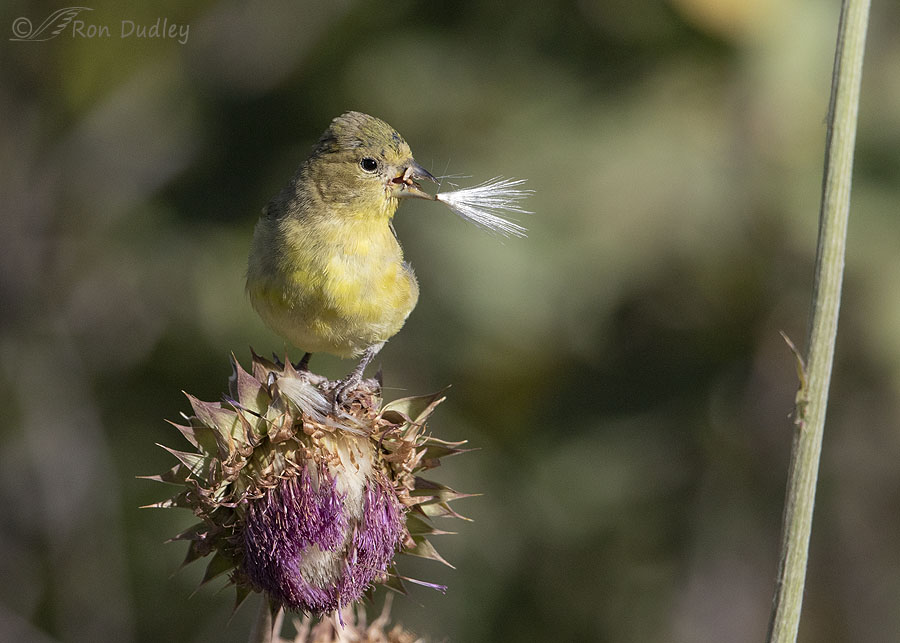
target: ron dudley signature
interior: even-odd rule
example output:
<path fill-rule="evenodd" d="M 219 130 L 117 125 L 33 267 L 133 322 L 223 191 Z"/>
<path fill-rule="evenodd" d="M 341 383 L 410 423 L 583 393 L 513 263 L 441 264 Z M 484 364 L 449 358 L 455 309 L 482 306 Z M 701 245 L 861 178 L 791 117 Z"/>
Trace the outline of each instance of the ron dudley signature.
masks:
<path fill-rule="evenodd" d="M 124 38 L 171 40 L 183 45 L 188 42 L 191 25 L 172 22 L 166 17 L 158 17 L 155 22 L 146 23 L 128 19 L 123 19 L 113 24 L 90 22 L 82 18 L 94 9 L 86 7 L 69 7 L 54 11 L 45 20 L 35 27 L 27 17 L 20 17 L 13 21 L 11 41 L 47 41 L 59 36 L 83 39 L 106 39 L 115 37 Z"/>

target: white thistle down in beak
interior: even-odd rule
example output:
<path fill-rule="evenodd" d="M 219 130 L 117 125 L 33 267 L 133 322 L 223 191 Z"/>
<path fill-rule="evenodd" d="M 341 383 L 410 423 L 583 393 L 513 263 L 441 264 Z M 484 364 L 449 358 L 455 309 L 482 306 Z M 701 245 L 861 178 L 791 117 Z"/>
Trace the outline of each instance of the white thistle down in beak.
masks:
<path fill-rule="evenodd" d="M 435 194 L 435 199 L 445 204 L 460 217 L 482 228 L 509 237 L 526 237 L 527 229 L 519 224 L 504 217 L 503 214 L 512 213 L 531 214 L 531 212 L 522 208 L 518 203 L 532 194 L 533 190 L 518 188 L 525 183 L 526 179 L 506 179 L 496 177 L 473 187 Z"/>

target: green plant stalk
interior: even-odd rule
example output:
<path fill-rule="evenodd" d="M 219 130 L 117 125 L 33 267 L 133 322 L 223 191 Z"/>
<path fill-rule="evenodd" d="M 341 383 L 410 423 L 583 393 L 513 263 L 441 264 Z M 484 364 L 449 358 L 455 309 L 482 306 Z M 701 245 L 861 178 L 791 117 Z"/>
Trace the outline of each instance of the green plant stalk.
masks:
<path fill-rule="evenodd" d="M 870 0 L 844 0 L 840 17 L 828 117 L 822 203 L 820 213 L 814 288 L 807 353 L 796 404 L 794 436 L 783 520 L 781 555 L 767 642 L 772 643 L 796 642 L 802 605 L 816 486 L 837 328 L 844 263 L 854 149 L 864 50 Z"/>

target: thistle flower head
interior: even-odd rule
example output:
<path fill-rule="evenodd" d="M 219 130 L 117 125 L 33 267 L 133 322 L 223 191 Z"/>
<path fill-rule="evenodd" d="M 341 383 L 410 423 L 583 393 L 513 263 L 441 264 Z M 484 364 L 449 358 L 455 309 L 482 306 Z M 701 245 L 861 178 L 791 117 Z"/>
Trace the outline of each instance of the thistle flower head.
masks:
<path fill-rule="evenodd" d="M 402 591 L 402 583 L 394 568 L 394 555 L 400 551 L 442 560 L 427 539 L 437 532 L 430 524 L 433 516 L 458 516 L 447 503 L 463 494 L 421 478 L 419 472 L 438 465 L 441 457 L 461 452 L 461 444 L 442 441 L 427 434 L 424 423 L 443 398 L 440 394 L 400 400 L 382 406 L 377 383 L 366 381 L 350 395 L 345 414 L 332 415 L 330 398 L 337 383 L 279 362 L 271 362 L 254 355 L 250 374 L 233 359 L 233 373 L 223 402 L 210 403 L 188 396 L 194 412 L 179 429 L 195 449 L 189 453 L 166 448 L 180 461 L 172 470 L 150 478 L 179 485 L 175 497 L 152 506 L 190 508 L 201 521 L 174 539 L 190 541 L 186 563 L 212 554 L 203 582 L 226 572 L 238 589 L 238 605 L 251 590 L 264 591 L 274 604 L 316 615 L 335 611 L 358 600 L 374 582 L 383 582 Z"/>
<path fill-rule="evenodd" d="M 513 213 L 530 214 L 531 212 L 522 208 L 518 203 L 528 197 L 534 191 L 518 187 L 525 183 L 525 179 L 506 179 L 496 177 L 473 187 L 449 192 L 440 192 L 435 195 L 435 199 L 445 204 L 458 216 L 487 230 L 506 236 L 526 237 L 527 230 L 519 224 L 504 217 L 503 215 Z"/>

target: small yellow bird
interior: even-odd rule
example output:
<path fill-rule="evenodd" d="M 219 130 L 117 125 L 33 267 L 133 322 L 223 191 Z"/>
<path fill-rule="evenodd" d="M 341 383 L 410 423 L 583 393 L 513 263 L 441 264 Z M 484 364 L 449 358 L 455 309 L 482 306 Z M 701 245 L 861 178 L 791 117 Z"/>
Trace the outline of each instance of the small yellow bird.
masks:
<path fill-rule="evenodd" d="M 272 330 L 306 353 L 300 364 L 305 368 L 311 353 L 324 352 L 344 358 L 363 356 L 357 367 L 343 380 L 335 392 L 335 408 L 342 402 L 345 394 L 359 386 L 365 368 L 383 346 L 401 328 L 418 301 L 419 288 L 411 267 L 406 263 L 391 222 L 402 197 L 435 199 L 416 184 L 415 179 L 437 180 L 414 160 L 409 145 L 390 125 L 377 118 L 352 110 L 334 119 L 319 140 L 309 158 L 303 162 L 289 183 L 265 208 L 255 230 L 250 254 L 246 287 L 255 310 Z"/>

